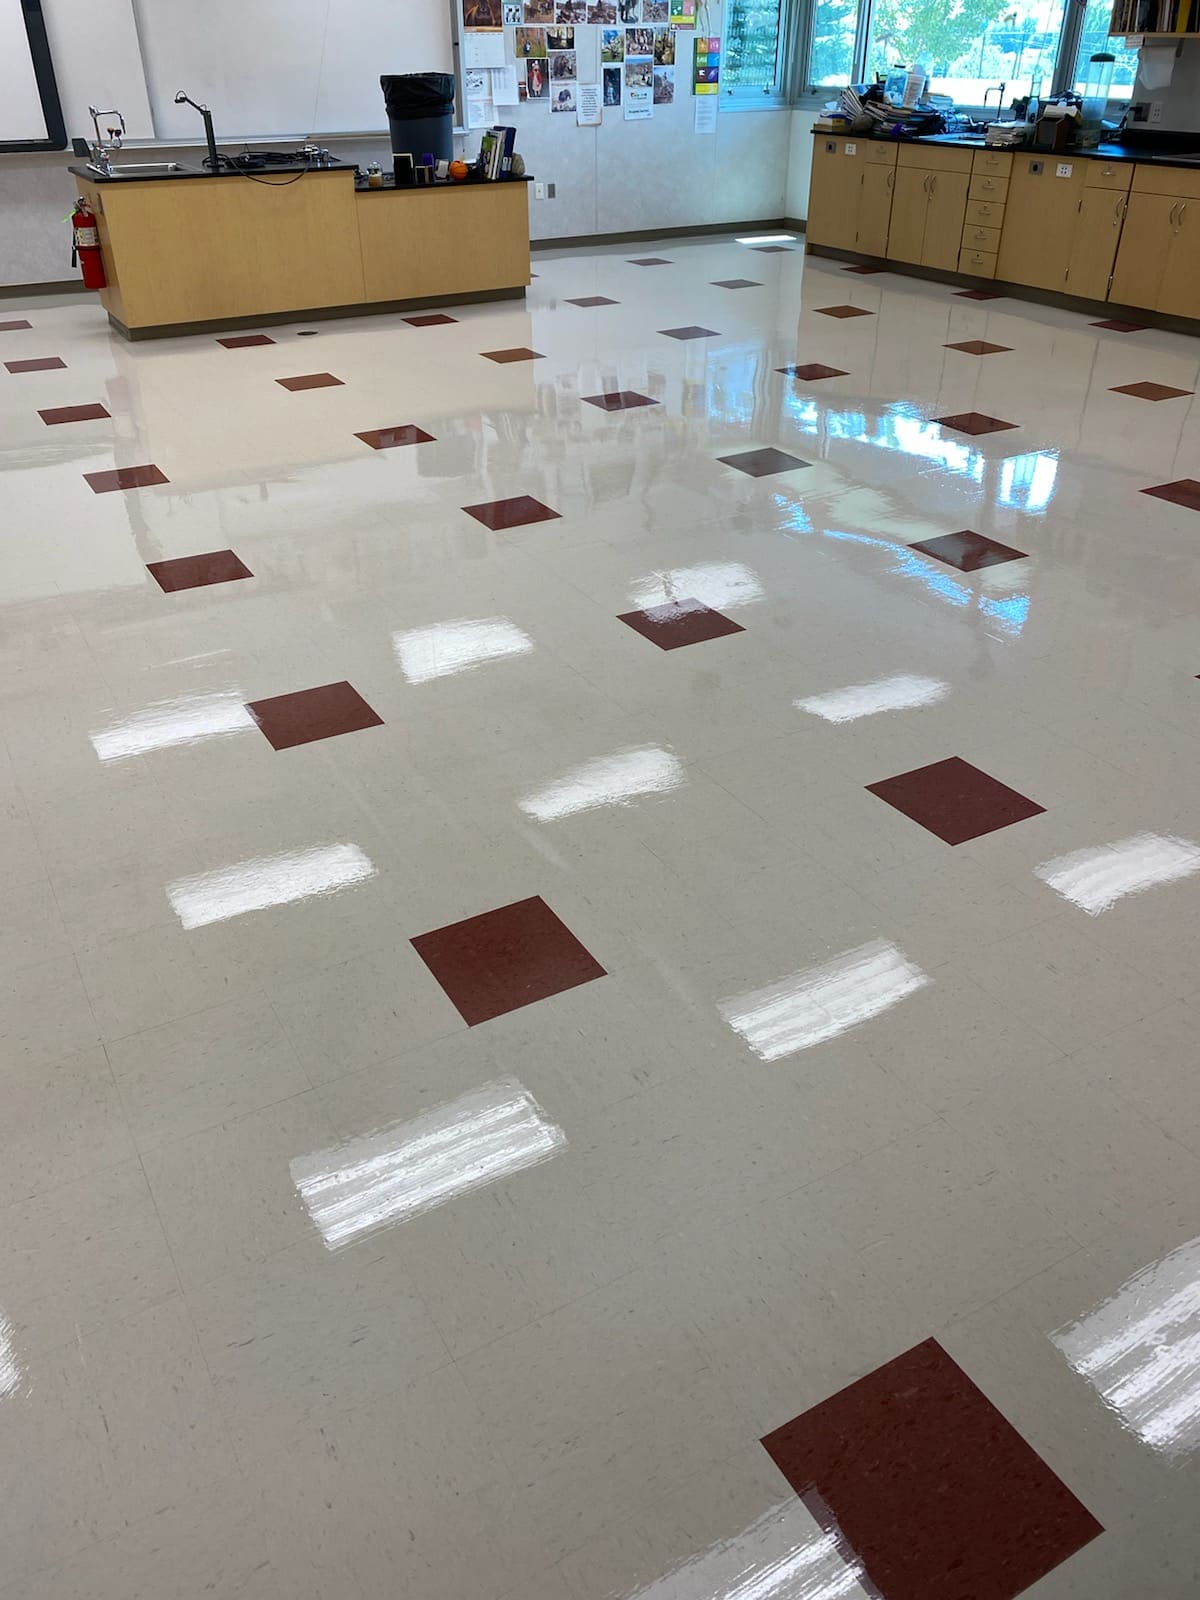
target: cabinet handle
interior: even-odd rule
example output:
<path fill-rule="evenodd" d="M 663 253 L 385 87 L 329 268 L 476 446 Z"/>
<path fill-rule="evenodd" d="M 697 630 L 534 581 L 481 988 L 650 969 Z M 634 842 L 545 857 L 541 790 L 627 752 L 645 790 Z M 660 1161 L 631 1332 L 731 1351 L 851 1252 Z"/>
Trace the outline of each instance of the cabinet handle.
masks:
<path fill-rule="evenodd" d="M 1186 202 L 1182 204 L 1179 212 L 1178 225 L 1182 227 L 1187 208 L 1187 204 Z"/>
<path fill-rule="evenodd" d="M 1176 202 L 1172 207 L 1170 211 L 1168 220 L 1170 225 L 1174 227 L 1176 223 L 1176 212 L 1178 211 L 1180 202 Z"/>
<path fill-rule="evenodd" d="M 923 179 L 923 190 L 928 197 L 929 189 L 930 175 L 927 174 Z"/>
<path fill-rule="evenodd" d="M 886 179 L 886 186 L 890 191 L 894 186 L 895 175 L 893 171 L 888 171 Z"/>
<path fill-rule="evenodd" d="M 1123 197 L 1118 197 L 1115 205 L 1114 214 L 1114 226 L 1121 221 L 1122 213 Z"/>
<path fill-rule="evenodd" d="M 931 195 L 936 193 L 936 174 L 931 176 L 931 187 L 930 191 Z"/>

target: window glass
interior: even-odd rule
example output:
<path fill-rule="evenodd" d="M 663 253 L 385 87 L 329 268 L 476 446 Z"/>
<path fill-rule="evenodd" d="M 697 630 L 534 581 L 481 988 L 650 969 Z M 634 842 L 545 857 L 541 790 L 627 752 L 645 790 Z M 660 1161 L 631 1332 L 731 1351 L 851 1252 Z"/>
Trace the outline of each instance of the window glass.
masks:
<path fill-rule="evenodd" d="M 809 85 L 815 89 L 839 87 L 849 84 L 852 76 L 858 15 L 858 0 L 814 0 L 812 44 L 809 69 Z"/>
<path fill-rule="evenodd" d="M 724 57 L 721 68 L 722 88 L 726 90 L 772 90 L 778 85 L 781 32 L 781 16 L 785 0 L 727 0 Z"/>
<path fill-rule="evenodd" d="M 1109 38 L 1108 33 L 1112 15 L 1112 5 L 1089 0 L 1084 16 L 1075 76 L 1075 89 L 1079 88 L 1087 71 L 1089 59 L 1094 53 L 1109 52 L 1116 58 L 1110 93 L 1110 105 L 1118 102 L 1126 105 L 1131 98 L 1138 61 L 1138 51 L 1125 49 L 1122 41 Z"/>
<path fill-rule="evenodd" d="M 1006 107 L 1014 96 L 1049 92 L 1065 7 L 1063 0 L 949 0 L 876 0 L 872 13 L 867 59 L 868 77 L 922 60 L 928 67 L 931 92 L 948 96 L 963 107 L 982 107 L 986 90 L 992 90 L 987 103 L 995 108 L 1001 83 L 1005 85 L 1001 103 Z"/>

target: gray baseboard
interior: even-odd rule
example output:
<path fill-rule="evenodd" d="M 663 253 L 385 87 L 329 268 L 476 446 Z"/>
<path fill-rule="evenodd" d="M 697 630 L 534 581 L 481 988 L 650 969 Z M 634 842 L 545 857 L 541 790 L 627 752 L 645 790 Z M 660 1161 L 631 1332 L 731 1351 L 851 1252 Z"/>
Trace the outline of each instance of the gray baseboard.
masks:
<path fill-rule="evenodd" d="M 530 248 L 534 252 L 615 244 L 637 243 L 655 240 L 723 235 L 734 233 L 765 232 L 784 230 L 797 233 L 804 233 L 805 223 L 786 219 L 750 220 L 626 232 L 616 232 L 533 240 Z"/>
<path fill-rule="evenodd" d="M 26 284 L 0 285 L 0 300 L 12 298 L 26 299 L 33 296 L 56 295 L 67 293 L 79 293 L 84 294 L 96 292 L 86 288 L 81 279 L 74 278 L 63 281 Z"/>

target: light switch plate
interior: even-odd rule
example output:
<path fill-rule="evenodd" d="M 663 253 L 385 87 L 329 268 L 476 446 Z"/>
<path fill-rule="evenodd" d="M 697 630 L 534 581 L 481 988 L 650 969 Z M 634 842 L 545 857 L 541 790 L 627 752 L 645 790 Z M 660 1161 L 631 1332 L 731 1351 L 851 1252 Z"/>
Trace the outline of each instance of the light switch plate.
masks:
<path fill-rule="evenodd" d="M 1060 178 L 1068 178 L 1072 176 L 1073 170 L 1073 164 L 1065 162 L 1059 162 L 1056 168 L 1056 176 Z"/>

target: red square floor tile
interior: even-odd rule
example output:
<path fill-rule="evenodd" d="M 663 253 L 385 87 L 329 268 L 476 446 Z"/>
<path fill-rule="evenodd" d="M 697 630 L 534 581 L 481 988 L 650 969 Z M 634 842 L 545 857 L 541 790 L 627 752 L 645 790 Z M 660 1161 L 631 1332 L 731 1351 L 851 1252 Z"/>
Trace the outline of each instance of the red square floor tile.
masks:
<path fill-rule="evenodd" d="M 866 789 L 950 845 L 958 845 L 1042 813 L 1045 809 L 957 756 L 866 786 Z"/>
<path fill-rule="evenodd" d="M 767 447 L 738 453 L 717 459 L 723 464 L 755 477 L 761 477 L 791 470 L 810 467 L 810 463 L 773 447 Z"/>
<path fill-rule="evenodd" d="M 32 325 L 28 320 L 20 319 L 14 319 L 15 320 L 0 321 L 0 332 L 13 331 L 25 329 L 31 329 Z"/>
<path fill-rule="evenodd" d="M 594 295 L 568 299 L 566 303 L 579 307 L 586 308 L 614 305 L 620 303 L 603 295 Z"/>
<path fill-rule="evenodd" d="M 740 278 L 725 280 L 714 280 L 712 286 L 733 290 L 751 287 L 759 287 L 763 286 L 759 281 Z"/>
<path fill-rule="evenodd" d="M 821 308 L 815 308 L 816 313 L 838 319 L 844 319 L 873 315 L 876 314 L 866 309 L 847 304 L 843 304 Z"/>
<path fill-rule="evenodd" d="M 963 530 L 912 544 L 910 548 L 938 559 L 964 572 L 968 572 L 1018 559 L 1026 559 L 1026 553 L 969 530 Z"/>
<path fill-rule="evenodd" d="M 808 1410 L 761 1440 L 770 1457 L 810 1511 L 859 1560 L 880 1600 L 1013 1600 L 1104 1531 L 1099 1522 L 934 1339 L 929 1339 Z"/>
<path fill-rule="evenodd" d="M 290 391 L 294 392 L 332 386 L 342 386 L 343 381 L 326 372 L 303 375 L 275 380 L 279 385 Z"/>
<path fill-rule="evenodd" d="M 83 474 L 85 480 L 96 494 L 122 490 L 127 490 L 164 484 L 170 481 L 155 464 L 145 464 Z"/>
<path fill-rule="evenodd" d="M 277 342 L 271 337 L 262 333 L 224 337 L 218 338 L 217 342 L 226 349 L 234 349 L 273 345 Z"/>
<path fill-rule="evenodd" d="M 359 432 L 354 436 L 378 450 L 429 442 L 436 442 L 432 435 L 413 424 L 408 424 Z"/>
<path fill-rule="evenodd" d="M 464 511 L 494 532 L 561 518 L 560 514 L 531 496 L 523 495 L 464 507 Z"/>
<path fill-rule="evenodd" d="M 1158 402 L 1168 399 L 1189 396 L 1195 392 L 1164 385 L 1151 381 L 1140 381 L 1125 385 L 1112 387 L 1111 392 L 1128 395 L 1151 402 Z"/>
<path fill-rule="evenodd" d="M 17 374 L 51 370 L 64 369 L 66 365 L 65 361 L 59 356 L 8 361 L 4 363 L 6 370 L 12 374 Z"/>
<path fill-rule="evenodd" d="M 1191 510 L 1200 511 L 1200 481 L 1191 479 L 1184 479 L 1141 490 L 1143 494 L 1165 500 Z"/>
<path fill-rule="evenodd" d="M 39 415 L 47 426 L 59 425 L 74 422 L 109 418 L 110 414 L 101 403 L 91 403 L 80 405 L 59 407 L 39 410 Z"/>
<path fill-rule="evenodd" d="M 885 268 L 863 264 L 853 264 L 843 267 L 843 270 L 852 274 L 863 275 L 876 275 L 885 271 Z"/>
<path fill-rule="evenodd" d="M 407 324 L 417 328 L 448 325 L 457 323 L 459 319 L 445 314 L 437 313 L 406 317 L 402 319 Z"/>
<path fill-rule="evenodd" d="M 938 425 L 973 436 L 986 435 L 994 432 L 1015 429 L 1018 425 L 979 412 L 968 412 L 931 419 Z"/>
<path fill-rule="evenodd" d="M 689 340 L 720 336 L 719 332 L 696 325 L 689 325 L 682 327 L 664 330 L 658 330 L 660 334 L 679 340 Z"/>
<path fill-rule="evenodd" d="M 1011 347 L 1005 347 L 982 340 L 967 340 L 946 344 L 944 348 L 975 356 L 984 356 L 996 353 L 1011 353 Z"/>
<path fill-rule="evenodd" d="M 412 945 L 470 1027 L 607 975 L 602 967 L 540 897 L 535 896 L 411 939 Z"/>
<path fill-rule="evenodd" d="M 1124 334 L 1140 331 L 1144 331 L 1146 326 L 1116 319 L 1104 319 L 1092 322 L 1091 326 Z"/>
<path fill-rule="evenodd" d="M 616 411 L 658 405 L 659 401 L 634 391 L 616 391 L 583 398 L 585 403 L 595 406 L 606 411 Z"/>
<path fill-rule="evenodd" d="M 347 681 L 335 683 L 248 703 L 246 708 L 276 751 L 384 724 L 383 720 Z"/>
<path fill-rule="evenodd" d="M 527 347 L 516 347 L 512 348 L 480 353 L 487 359 L 499 364 L 508 364 L 543 359 L 542 354 Z"/>
<path fill-rule="evenodd" d="M 672 264 L 671 261 L 665 258 L 652 258 L 637 258 L 629 260 L 628 264 L 630 264 L 641 267 L 653 267 Z"/>
<path fill-rule="evenodd" d="M 816 381 L 833 377 L 848 375 L 843 369 L 837 369 L 818 363 L 787 366 L 776 370 L 782 374 L 804 381 Z"/>
<path fill-rule="evenodd" d="M 252 572 L 231 549 L 209 553 L 148 563 L 147 569 L 163 591 L 168 593 L 229 582 L 252 577 Z"/>
<path fill-rule="evenodd" d="M 687 599 L 619 615 L 618 619 L 663 650 L 672 650 L 745 631 L 742 626 L 696 599 Z"/>
<path fill-rule="evenodd" d="M 955 291 L 956 296 L 976 301 L 991 301 L 1005 297 L 998 292 L 975 289 L 969 289 L 961 291 Z"/>

